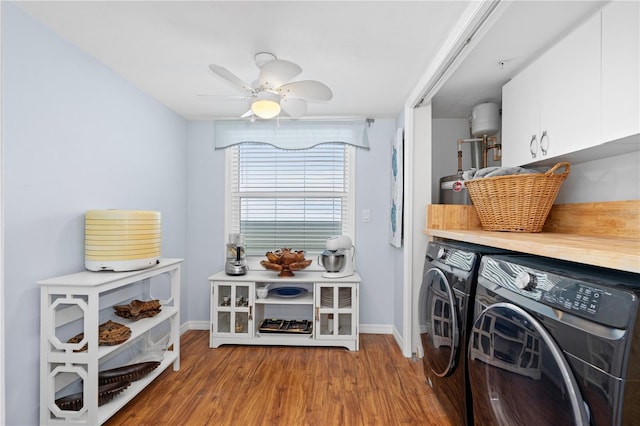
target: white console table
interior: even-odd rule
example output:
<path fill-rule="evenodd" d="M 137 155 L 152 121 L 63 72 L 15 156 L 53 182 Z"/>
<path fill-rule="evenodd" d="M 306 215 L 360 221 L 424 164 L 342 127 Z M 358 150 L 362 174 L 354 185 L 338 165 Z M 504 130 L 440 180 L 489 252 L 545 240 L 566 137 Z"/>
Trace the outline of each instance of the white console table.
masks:
<path fill-rule="evenodd" d="M 40 384 L 40 424 L 78 424 L 95 425 L 102 424 L 133 398 L 171 364 L 176 372 L 180 365 L 180 275 L 182 259 L 163 259 L 157 265 L 147 269 L 128 272 L 94 272 L 86 271 L 39 281 L 41 292 Z M 152 333 L 159 329 L 169 335 L 167 344 L 171 349 L 161 352 L 160 366 L 140 380 L 134 382 L 114 399 L 100 406 L 98 396 L 98 374 L 103 364 L 128 354 L 126 350 L 149 347 Z M 112 306 L 140 296 L 160 299 L 161 312 L 155 316 L 134 321 L 115 316 Z M 110 320 L 129 326 L 132 334 L 126 342 L 114 346 L 98 346 L 99 322 Z M 62 410 L 54 403 L 60 393 L 69 394 L 66 388 L 82 381 L 83 405 L 78 411 Z M 78 330 L 84 332 L 84 339 L 78 343 L 66 343 L 70 334 L 75 334 Z M 130 363 L 137 362 L 135 358 L 128 356 Z M 81 349 L 86 344 L 87 350 Z"/>
<path fill-rule="evenodd" d="M 359 348 L 359 339 L 358 326 L 359 318 L 358 291 L 361 278 L 357 273 L 348 277 L 334 279 L 322 277 L 321 271 L 296 271 L 294 277 L 280 278 L 275 271 L 249 271 L 246 275 L 231 276 L 221 272 L 209 277 L 211 302 L 210 321 L 210 347 L 215 348 L 223 344 L 313 346 L 340 346 L 356 352 Z M 262 322 L 269 319 L 292 320 L 305 320 L 311 322 L 312 326 L 311 330 L 299 333 L 283 332 L 260 332 Z M 286 287 L 294 287 L 300 294 L 294 297 L 278 296 L 272 292 L 265 298 L 258 298 L 255 290 L 268 284 L 270 290 Z"/>

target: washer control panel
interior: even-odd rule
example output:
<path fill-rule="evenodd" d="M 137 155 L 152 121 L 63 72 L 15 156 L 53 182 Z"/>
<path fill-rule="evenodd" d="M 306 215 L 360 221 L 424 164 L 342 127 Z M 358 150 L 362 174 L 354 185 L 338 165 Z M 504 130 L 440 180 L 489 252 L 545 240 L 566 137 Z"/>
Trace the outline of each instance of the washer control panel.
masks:
<path fill-rule="evenodd" d="M 486 256 L 482 258 L 479 274 L 478 282 L 489 289 L 494 290 L 501 287 L 537 302 L 589 319 L 619 327 L 624 327 L 626 320 L 632 312 L 637 301 L 635 294 L 619 287 L 616 280 L 610 281 L 591 275 L 586 270 L 572 275 L 571 270 L 547 269 L 542 269 L 546 264 L 537 265 L 533 262 L 525 262 L 519 263 L 517 256 L 510 257 L 508 261 L 499 257 Z"/>
<path fill-rule="evenodd" d="M 610 297 L 615 297 L 614 295 L 602 289 L 583 284 L 576 283 L 575 285 L 565 286 L 555 286 L 543 294 L 543 300 L 552 305 L 568 310 L 580 311 L 590 315 L 596 315 L 601 305 L 602 301 Z"/>

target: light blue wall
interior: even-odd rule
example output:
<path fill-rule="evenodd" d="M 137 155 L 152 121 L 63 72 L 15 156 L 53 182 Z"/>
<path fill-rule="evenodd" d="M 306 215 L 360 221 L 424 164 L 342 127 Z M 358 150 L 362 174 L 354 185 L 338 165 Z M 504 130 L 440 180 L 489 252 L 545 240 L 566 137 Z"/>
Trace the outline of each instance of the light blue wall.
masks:
<path fill-rule="evenodd" d="M 144 95 L 106 67 L 49 31 L 10 3 L 4 3 L 2 24 L 3 108 L 5 243 L 5 282 L 6 346 L 6 422 L 10 425 L 38 424 L 40 304 L 38 280 L 84 270 L 83 216 L 86 210 L 108 208 L 157 210 L 162 212 L 163 236 L 162 254 L 166 257 L 187 257 L 187 122 Z M 187 288 L 183 287 L 183 320 L 189 317 Z"/>
<path fill-rule="evenodd" d="M 390 187 L 390 168 L 391 148 L 395 127 L 394 119 L 377 119 L 368 130 L 371 150 L 356 150 L 356 177 L 355 181 L 356 199 L 356 236 L 354 244 L 356 248 L 356 267 L 363 280 L 360 295 L 360 323 L 373 326 L 393 324 L 394 314 L 394 279 L 393 257 L 394 249 L 388 242 Z M 209 285 L 206 278 L 224 268 L 224 177 L 224 152 L 213 150 L 214 134 L 214 123 L 190 123 L 188 148 L 189 168 L 189 189 L 188 193 L 189 229 L 189 318 L 194 321 L 209 321 Z M 371 210 L 371 223 L 362 223 L 361 215 L 363 209 Z"/>
<path fill-rule="evenodd" d="M 403 232 L 403 241 L 401 249 L 393 247 L 392 261 L 394 272 L 393 278 L 394 286 L 394 313 L 393 324 L 399 335 L 402 335 L 404 328 L 403 324 L 404 284 L 404 258 L 403 254 L 404 250 L 404 229 Z M 405 115 L 403 110 L 395 119 L 395 125 L 396 129 L 400 128 L 404 129 L 404 125 Z M 403 182 L 406 177 L 406 170 L 404 167 L 404 157 L 403 159 Z M 403 216 L 405 215 L 406 209 L 406 205 L 403 201 Z M 403 158 L 406 154 L 406 151 L 403 146 Z"/>
<path fill-rule="evenodd" d="M 598 159 L 581 163 L 571 163 L 570 174 L 561 186 L 554 204 L 559 204 L 627 200 L 640 200 L 640 150 L 630 153 Z"/>
<path fill-rule="evenodd" d="M 396 127 L 394 119 L 377 119 L 368 130 L 371 150 L 356 150 L 356 236 L 354 244 L 356 248 L 356 267 L 363 280 L 360 289 L 360 324 L 373 325 L 393 325 L 395 304 L 394 297 L 394 272 L 393 259 L 396 249 L 389 242 L 390 205 L 391 193 L 391 162 L 392 144 Z M 371 223 L 363 223 L 361 219 L 363 209 L 369 209 L 371 213 Z"/>
<path fill-rule="evenodd" d="M 189 261 L 190 292 L 189 297 L 190 320 L 209 322 L 210 301 L 208 276 L 224 269 L 224 245 L 226 241 L 224 234 L 224 200 L 225 192 L 224 151 L 215 151 L 213 147 L 214 143 L 214 125 L 210 123 L 189 123 L 188 153 L 189 165 L 188 177 L 189 183 L 188 199 L 189 247 L 188 251 Z"/>
<path fill-rule="evenodd" d="M 108 208 L 158 210 L 162 212 L 163 234 L 162 256 L 184 258 L 181 322 L 207 322 L 209 318 L 209 294 L 207 277 L 223 268 L 224 223 L 224 153 L 213 151 L 213 123 L 189 123 L 145 95 L 112 71 L 47 29 L 10 3 L 4 3 L 2 20 L 3 109 L 5 242 L 5 282 L 6 346 L 7 425 L 38 424 L 40 306 L 38 280 L 84 270 L 84 211 Z M 369 129 L 370 151 L 356 151 L 356 263 L 362 279 L 360 324 L 391 326 L 396 318 L 401 318 L 402 299 L 398 297 L 394 259 L 399 251 L 388 244 L 391 146 L 396 126 L 394 119 L 378 119 Z M 371 210 L 371 223 L 361 223 L 362 209 Z"/>

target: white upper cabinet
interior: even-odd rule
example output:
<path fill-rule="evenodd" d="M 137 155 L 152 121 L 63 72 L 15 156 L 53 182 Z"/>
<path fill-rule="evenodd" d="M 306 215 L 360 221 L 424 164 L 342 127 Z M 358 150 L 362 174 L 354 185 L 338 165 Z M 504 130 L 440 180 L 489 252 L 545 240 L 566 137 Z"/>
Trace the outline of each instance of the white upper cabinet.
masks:
<path fill-rule="evenodd" d="M 599 12 L 572 32 L 504 86 L 502 103 L 503 113 L 502 143 L 503 147 L 502 166 L 522 165 L 551 158 L 600 143 L 601 126 L 600 122 L 601 88 L 601 21 Z"/>
<path fill-rule="evenodd" d="M 535 64 L 504 85 L 502 96 L 502 165 L 509 166 L 525 164 L 535 160 L 539 157 L 540 129 L 540 107 L 539 92 L 540 80 L 536 77 L 537 72 Z"/>
<path fill-rule="evenodd" d="M 596 14 L 544 55 L 540 63 L 539 76 L 543 83 L 540 88 L 541 98 L 541 124 L 540 149 L 541 157 L 553 157 L 600 143 L 600 115 L 601 93 L 600 85 L 601 77 L 601 32 L 600 15 Z"/>
<path fill-rule="evenodd" d="M 614 1 L 604 7 L 602 11 L 602 141 L 607 142 L 640 133 L 640 2 Z"/>

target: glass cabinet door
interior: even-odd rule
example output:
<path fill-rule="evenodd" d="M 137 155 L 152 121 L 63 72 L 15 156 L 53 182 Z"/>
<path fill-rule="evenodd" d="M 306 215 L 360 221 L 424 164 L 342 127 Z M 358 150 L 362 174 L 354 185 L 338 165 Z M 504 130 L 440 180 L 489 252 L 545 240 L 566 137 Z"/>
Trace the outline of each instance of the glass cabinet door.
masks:
<path fill-rule="evenodd" d="M 357 303 L 357 287 L 353 284 L 334 284 L 318 283 L 316 286 L 316 298 L 315 302 L 316 306 L 316 338 L 334 338 L 342 336 L 347 337 L 353 337 L 356 333 L 357 319 L 355 315 Z"/>
<path fill-rule="evenodd" d="M 251 337 L 253 329 L 253 283 L 216 283 L 214 287 L 214 298 L 215 307 L 213 332 L 219 334 L 230 335 L 240 337 Z"/>

